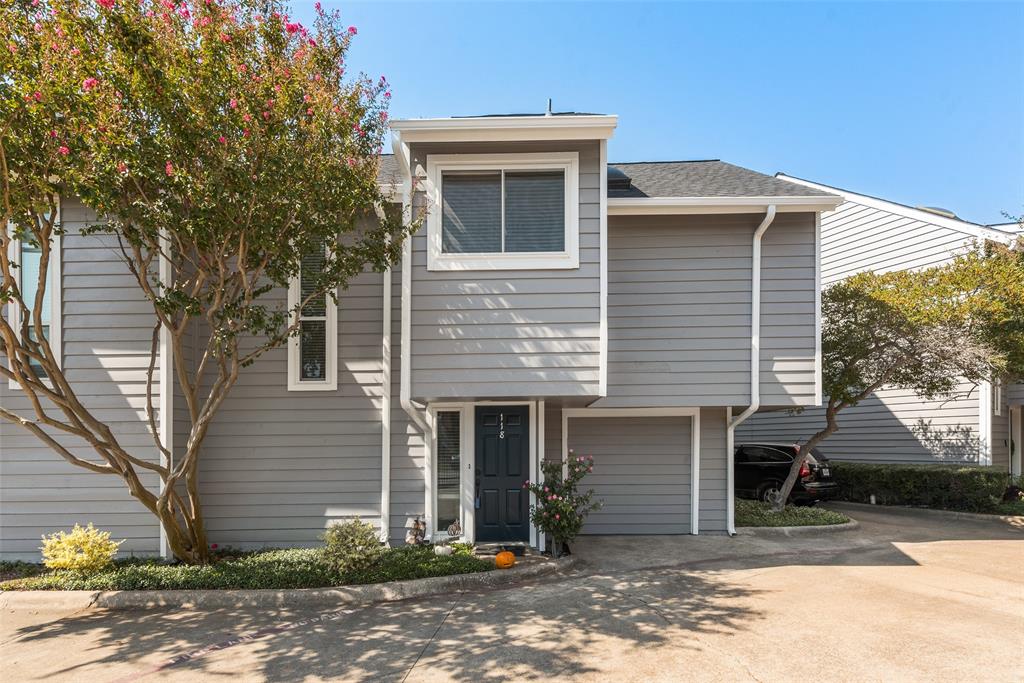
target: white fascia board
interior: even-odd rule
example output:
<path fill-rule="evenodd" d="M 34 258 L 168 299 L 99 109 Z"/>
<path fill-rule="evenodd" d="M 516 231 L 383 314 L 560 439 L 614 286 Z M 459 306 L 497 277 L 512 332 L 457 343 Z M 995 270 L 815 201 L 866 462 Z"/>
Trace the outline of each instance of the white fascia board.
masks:
<path fill-rule="evenodd" d="M 586 115 L 578 116 L 496 117 L 463 118 L 409 119 L 391 121 L 391 130 L 399 134 L 405 143 L 426 142 L 483 142 L 506 141 L 561 140 L 598 140 L 611 138 L 617 123 L 617 115 Z"/>
<path fill-rule="evenodd" d="M 775 177 L 783 180 L 808 187 L 839 194 L 844 200 L 886 211 L 926 223 L 952 229 L 979 238 L 1008 242 L 1014 237 L 1014 233 L 991 226 L 984 226 L 957 219 L 949 218 L 930 212 L 905 206 L 897 203 L 802 179 L 779 173 Z"/>
<path fill-rule="evenodd" d="M 778 212 L 816 212 L 833 210 L 844 201 L 842 197 L 834 196 L 814 196 L 775 197 L 767 196 L 735 197 L 655 197 L 633 198 L 608 198 L 608 215 L 663 215 L 696 214 L 754 213 L 764 213 L 769 205 L 775 205 Z"/>

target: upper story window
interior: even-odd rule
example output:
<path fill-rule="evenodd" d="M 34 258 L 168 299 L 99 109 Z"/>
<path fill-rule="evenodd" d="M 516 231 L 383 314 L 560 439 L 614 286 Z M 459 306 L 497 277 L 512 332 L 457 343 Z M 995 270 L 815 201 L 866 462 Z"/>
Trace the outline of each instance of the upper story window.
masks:
<path fill-rule="evenodd" d="M 431 209 L 428 219 L 428 269 L 435 270 L 533 269 L 566 269 L 579 267 L 578 189 L 579 185 L 578 152 L 555 154 L 485 155 L 431 155 L 428 161 L 428 177 L 431 187 Z"/>
<path fill-rule="evenodd" d="M 62 318 L 61 271 L 61 236 L 56 236 L 52 239 L 47 275 L 47 281 L 43 294 L 40 319 L 43 336 L 49 344 L 54 355 L 58 368 L 62 366 L 61 322 Z M 18 240 L 11 242 L 11 247 L 14 251 L 13 260 L 18 266 L 17 270 L 18 284 L 25 305 L 29 310 L 29 319 L 23 322 L 27 324 L 29 337 L 35 339 L 36 333 L 32 311 L 39 288 L 39 277 L 42 267 L 42 250 L 40 246 L 27 241 Z M 20 333 L 23 320 L 20 308 L 12 302 L 9 306 L 10 319 L 16 335 Z M 31 364 L 40 379 L 48 380 L 48 376 L 44 368 L 34 360 Z M 12 378 L 10 385 L 16 388 L 17 384 Z"/>
<path fill-rule="evenodd" d="M 337 304 L 327 293 L 313 298 L 297 313 L 300 327 L 298 335 L 289 339 L 288 356 L 288 390 L 293 391 L 328 391 L 337 389 Z M 325 258 L 323 251 L 303 256 L 299 277 L 293 280 L 289 288 L 289 309 L 293 309 L 301 302 L 306 300 L 314 290 L 314 277 L 322 268 Z"/>

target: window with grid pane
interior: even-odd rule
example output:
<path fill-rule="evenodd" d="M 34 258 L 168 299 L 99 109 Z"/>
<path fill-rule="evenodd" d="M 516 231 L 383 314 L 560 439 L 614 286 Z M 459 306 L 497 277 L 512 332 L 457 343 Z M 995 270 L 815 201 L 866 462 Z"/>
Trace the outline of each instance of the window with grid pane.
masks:
<path fill-rule="evenodd" d="M 337 352 L 337 305 L 327 293 L 317 293 L 320 288 L 319 277 L 325 262 L 325 251 L 320 249 L 303 256 L 299 276 L 292 284 L 289 293 L 289 305 L 293 310 L 302 303 L 302 309 L 298 311 L 299 329 L 289 348 L 289 388 L 293 390 L 325 390 L 337 388 L 336 356 Z"/>
<path fill-rule="evenodd" d="M 543 253 L 565 251 L 565 172 L 561 170 L 525 171 L 499 170 L 495 171 L 455 171 L 442 173 L 441 252 L 448 254 L 506 253 Z"/>

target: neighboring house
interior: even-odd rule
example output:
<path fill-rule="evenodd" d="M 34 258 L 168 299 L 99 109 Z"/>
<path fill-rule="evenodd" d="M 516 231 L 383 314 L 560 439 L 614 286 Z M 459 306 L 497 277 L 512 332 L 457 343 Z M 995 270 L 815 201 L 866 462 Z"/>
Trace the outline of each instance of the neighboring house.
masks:
<path fill-rule="evenodd" d="M 1021 405 L 1024 401 L 1024 386 L 1016 384 L 1005 387 L 985 383 L 977 387 L 963 384 L 957 397 L 927 401 L 908 391 L 885 389 L 855 407 L 843 411 L 839 419 L 840 429 L 820 447 L 831 459 L 895 463 L 952 463 L 990 465 L 1021 474 Z M 945 264 L 984 239 L 1010 243 L 1017 231 L 1017 224 L 985 226 L 967 222 L 942 209 L 919 209 L 778 173 L 777 178 L 814 189 L 842 195 L 844 202 L 836 209 L 821 215 L 821 274 L 823 287 L 862 271 L 887 272 Z M 778 411 L 758 413 L 736 430 L 738 441 L 802 442 L 824 426 L 824 410 L 810 408 L 798 415 Z"/>
<path fill-rule="evenodd" d="M 399 544 L 417 517 L 437 536 L 458 519 L 470 540 L 544 543 L 529 522 L 524 480 L 537 478 L 541 461 L 564 459 L 569 449 L 595 456 L 595 471 L 586 481 L 605 505 L 588 520 L 585 533 L 665 534 L 723 532 L 732 528 L 731 419 L 749 408 L 815 406 L 820 394 L 818 326 L 818 215 L 842 201 L 834 194 L 716 161 L 607 164 L 605 151 L 618 121 L 614 116 L 571 114 L 394 121 L 395 155 L 382 159 L 381 180 L 402 204 L 430 208 L 427 223 L 405 246 L 403 261 L 389 273 L 363 273 L 289 346 L 268 353 L 243 373 L 203 443 L 200 485 L 211 543 L 251 547 L 313 544 L 331 521 L 360 517 L 382 528 L 382 537 Z M 62 350 L 63 366 L 85 402 L 142 458 L 155 457 L 144 411 L 145 372 L 154 318 L 108 238 L 79 234 L 91 215 L 78 201 L 64 198 L 64 237 L 54 284 L 51 336 Z M 0 557 L 37 559 L 40 534 L 90 521 L 124 539 L 123 553 L 166 553 L 155 519 L 130 497 L 121 481 L 74 468 L 17 425 L 0 423 Z M 189 427 L 166 349 L 161 355 L 160 429 L 180 454 Z M 19 390 L 2 384 L 0 401 L 21 412 L 29 408 Z"/>

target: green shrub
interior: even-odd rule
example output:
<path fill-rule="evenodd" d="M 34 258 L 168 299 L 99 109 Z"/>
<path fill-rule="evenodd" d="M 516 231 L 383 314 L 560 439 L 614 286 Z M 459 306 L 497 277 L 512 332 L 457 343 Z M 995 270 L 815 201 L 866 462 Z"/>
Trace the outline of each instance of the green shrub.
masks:
<path fill-rule="evenodd" d="M 817 507 L 799 507 L 791 505 L 787 505 L 782 512 L 774 512 L 770 504 L 752 500 L 735 499 L 735 526 L 740 527 L 774 527 L 797 526 L 822 526 L 846 523 L 850 521 L 848 517 L 838 512 Z"/>
<path fill-rule="evenodd" d="M 460 542 L 452 542 L 451 546 L 453 550 L 453 554 L 457 556 L 474 556 L 474 546 L 472 543 Z"/>
<path fill-rule="evenodd" d="M 932 465 L 868 464 L 831 461 L 833 479 L 839 486 L 839 499 L 853 502 L 870 503 L 873 494 L 877 504 L 916 506 L 944 509 L 980 512 L 992 512 L 996 510 L 1010 481 L 1009 475 L 992 468 L 964 466 Z"/>
<path fill-rule="evenodd" d="M 366 569 L 376 563 L 385 552 L 385 548 L 379 538 L 378 532 L 373 525 L 356 519 L 347 522 L 332 524 L 322 537 L 325 543 L 324 558 L 328 565 L 337 572 L 344 573 Z"/>
<path fill-rule="evenodd" d="M 48 536 L 43 535 L 41 548 L 44 566 L 54 570 L 69 570 L 87 573 L 95 573 L 110 566 L 122 541 L 115 542 L 110 539 L 110 533 L 95 529 L 91 522 L 85 527 L 76 524 L 71 532 L 60 531 Z"/>
<path fill-rule="evenodd" d="M 345 573 L 342 580 L 347 584 L 362 584 L 414 579 L 494 570 L 493 560 L 488 561 L 478 557 L 459 554 L 444 556 L 435 555 L 432 546 L 407 546 L 389 549 L 381 560 L 371 566 Z"/>

